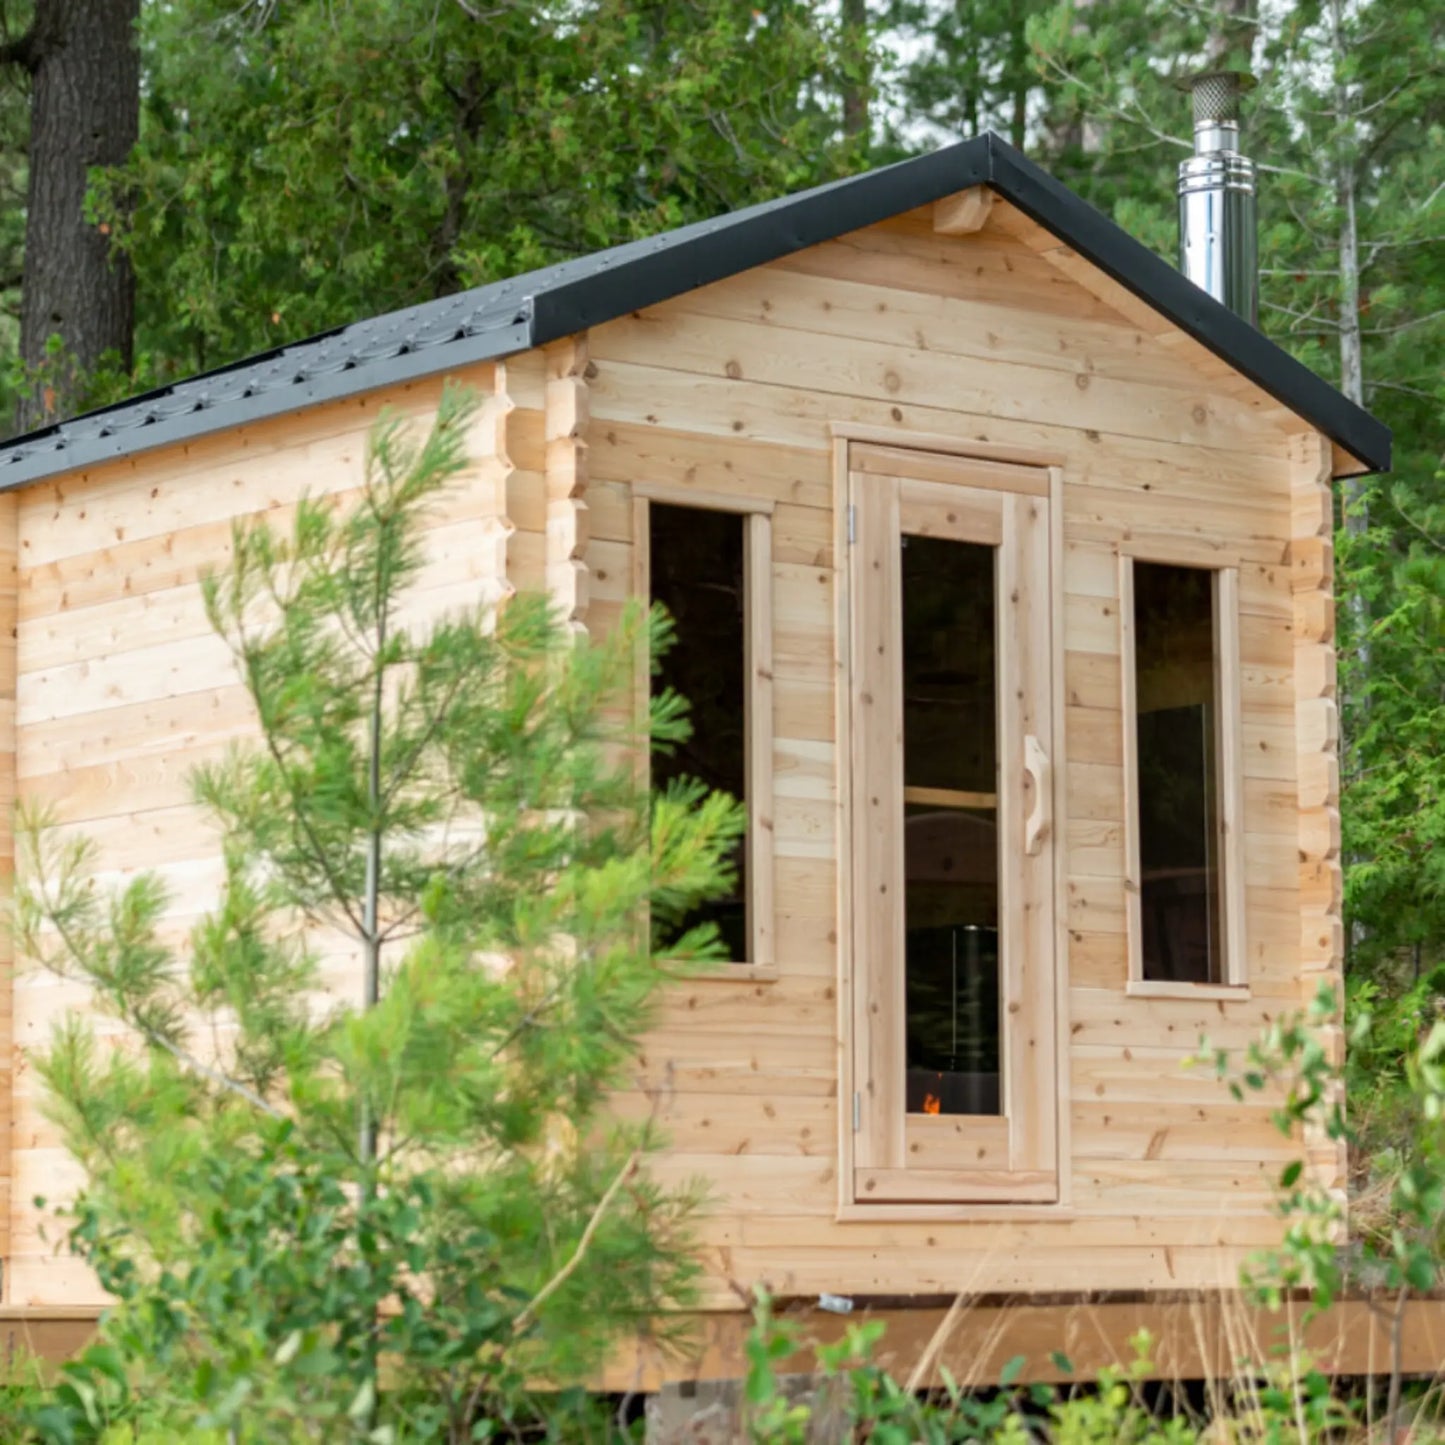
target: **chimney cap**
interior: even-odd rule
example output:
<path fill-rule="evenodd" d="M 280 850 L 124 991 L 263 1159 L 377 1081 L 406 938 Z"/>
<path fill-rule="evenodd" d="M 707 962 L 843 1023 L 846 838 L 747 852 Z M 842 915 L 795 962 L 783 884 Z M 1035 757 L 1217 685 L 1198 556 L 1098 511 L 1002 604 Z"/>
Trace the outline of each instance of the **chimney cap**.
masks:
<path fill-rule="evenodd" d="M 1178 77 L 1177 88 L 1191 93 L 1193 104 L 1193 119 L 1196 127 L 1239 120 L 1239 98 L 1258 85 L 1257 78 L 1248 70 L 1220 68 L 1201 71 Z"/>

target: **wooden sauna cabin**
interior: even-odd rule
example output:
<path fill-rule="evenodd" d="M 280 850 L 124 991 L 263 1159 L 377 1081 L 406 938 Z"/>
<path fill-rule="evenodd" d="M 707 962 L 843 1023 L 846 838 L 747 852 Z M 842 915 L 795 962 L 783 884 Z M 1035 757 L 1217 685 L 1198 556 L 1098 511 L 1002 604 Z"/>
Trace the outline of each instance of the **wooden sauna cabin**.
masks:
<path fill-rule="evenodd" d="M 715 912 L 735 962 L 674 992 L 623 1110 L 665 1085 L 663 1176 L 710 1179 L 705 1304 L 723 1313 L 757 1280 L 785 1297 L 1180 1291 L 1231 1286 L 1242 1256 L 1275 1237 L 1270 1181 L 1290 1152 L 1267 1113 L 1181 1065 L 1202 1037 L 1237 1049 L 1341 969 L 1331 482 L 1388 466 L 1388 431 L 994 135 L 921 158 L 323 336 L 9 443 L 0 452 L 3 628 L 4 793 L 45 800 L 97 840 L 106 870 L 156 869 L 195 907 L 219 876 L 213 836 L 186 803 L 186 771 L 250 728 L 240 688 L 203 615 L 197 572 L 224 559 L 233 518 L 263 512 L 282 522 L 300 493 L 356 488 L 367 430 L 384 405 L 425 419 L 449 375 L 485 393 L 463 490 L 434 530 L 426 596 L 438 606 L 544 588 L 581 630 L 604 631 L 633 593 L 666 601 L 681 630 L 668 675 L 694 699 L 700 727 L 681 765 L 746 797 L 752 822 L 737 894 Z M 42 1115 L 27 1058 L 71 996 L 22 961 L 4 990 L 4 1302 L 67 1309 L 97 1302 L 96 1284 L 41 1234 L 33 1196 L 62 1197 L 75 1172 Z M 1312 1165 L 1342 1186 L 1342 1159 L 1315 1142 Z"/>

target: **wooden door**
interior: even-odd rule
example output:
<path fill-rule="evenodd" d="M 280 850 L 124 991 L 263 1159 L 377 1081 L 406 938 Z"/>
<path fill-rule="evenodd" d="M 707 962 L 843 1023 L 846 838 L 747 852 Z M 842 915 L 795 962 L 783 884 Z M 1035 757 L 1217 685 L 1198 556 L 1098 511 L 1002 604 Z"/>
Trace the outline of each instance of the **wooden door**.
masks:
<path fill-rule="evenodd" d="M 1047 470 L 855 443 L 850 450 L 849 692 L 854 730 L 851 787 L 853 898 L 854 1199 L 858 1202 L 1052 1201 L 1058 1197 L 1049 523 Z"/>

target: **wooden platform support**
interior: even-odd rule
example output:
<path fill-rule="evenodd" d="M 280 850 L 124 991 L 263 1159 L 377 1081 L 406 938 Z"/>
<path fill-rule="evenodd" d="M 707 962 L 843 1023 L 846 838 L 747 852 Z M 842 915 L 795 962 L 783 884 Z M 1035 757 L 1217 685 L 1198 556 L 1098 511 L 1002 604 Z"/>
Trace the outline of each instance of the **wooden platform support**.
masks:
<path fill-rule="evenodd" d="M 1131 1340 L 1142 1329 L 1152 1335 L 1153 1378 L 1167 1381 L 1228 1378 L 1286 1353 L 1292 1344 L 1302 1345 L 1315 1368 L 1334 1376 L 1385 1376 L 1390 1374 L 1392 1297 L 1346 1299 L 1308 1322 L 1301 1302 L 1270 1313 L 1238 1296 L 1214 1293 L 1117 1300 L 984 1301 L 961 1309 L 936 1350 L 922 1383 L 937 1385 L 941 1366 L 967 1387 L 995 1385 L 1006 1363 L 1022 1355 L 1021 1382 L 1086 1383 L 1104 1367 L 1133 1360 Z M 648 1345 L 619 1352 L 596 1385 L 609 1392 L 655 1393 L 668 1383 L 742 1378 L 746 1368 L 743 1347 L 752 1319 L 745 1311 L 696 1314 L 687 1351 L 667 1358 Z M 842 1338 L 851 1323 L 880 1318 L 888 1326 L 876 1358 L 897 1376 L 908 1376 L 945 1325 L 950 1310 L 941 1302 L 927 1306 L 859 1308 L 849 1315 L 827 1312 L 810 1303 L 779 1306 L 779 1316 L 798 1326 L 806 1346 L 779 1367 L 788 1373 L 807 1374 L 814 1366 L 814 1346 Z M 13 1369 L 35 1360 L 54 1365 L 79 1352 L 93 1335 L 98 1308 L 0 1307 L 5 1362 Z M 1400 1366 L 1405 1376 L 1434 1376 L 1445 1367 L 1445 1298 L 1417 1298 L 1406 1303 Z M 1055 1355 L 1066 1357 L 1073 1371 L 1062 1370 Z"/>
<path fill-rule="evenodd" d="M 907 1378 L 927 1351 L 932 1357 L 920 1384 L 940 1385 L 943 1366 L 962 1385 L 981 1388 L 996 1384 L 1005 1365 L 1021 1355 L 1020 1382 L 1087 1383 L 1103 1368 L 1135 1359 L 1130 1341 L 1143 1329 L 1152 1336 L 1153 1379 L 1166 1380 L 1226 1379 L 1288 1354 L 1292 1345 L 1302 1346 L 1313 1367 L 1333 1376 L 1387 1376 L 1391 1370 L 1391 1299 L 1348 1298 L 1306 1323 L 1303 1302 L 1271 1312 L 1249 1304 L 1240 1296 L 1214 1293 L 1118 1301 L 986 1302 L 966 1307 L 948 1324 L 949 1307 L 861 1309 L 847 1316 L 806 1305 L 778 1312 L 798 1325 L 807 1346 L 779 1368 L 804 1375 L 814 1367 L 813 1347 L 842 1338 L 851 1323 L 882 1318 L 887 1327 L 876 1357 L 897 1377 Z M 745 1372 L 744 1344 L 751 1320 L 742 1312 L 698 1316 L 692 1350 L 671 1361 L 644 1347 L 614 1361 L 600 1383 L 610 1391 L 654 1392 L 668 1382 L 740 1378 Z M 1407 1302 L 1400 1368 L 1405 1375 L 1433 1376 L 1445 1367 L 1445 1297 Z M 1055 1355 L 1065 1356 L 1073 1370 L 1062 1370 Z M 946 1335 L 935 1350 L 934 1337 L 942 1328 Z"/>

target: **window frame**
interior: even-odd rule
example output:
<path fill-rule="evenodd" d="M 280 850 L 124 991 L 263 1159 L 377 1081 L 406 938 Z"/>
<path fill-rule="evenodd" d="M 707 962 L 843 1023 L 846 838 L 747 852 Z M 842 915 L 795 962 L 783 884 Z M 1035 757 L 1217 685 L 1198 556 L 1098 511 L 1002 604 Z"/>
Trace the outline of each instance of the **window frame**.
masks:
<path fill-rule="evenodd" d="M 651 605 L 651 504 L 740 515 L 743 524 L 744 586 L 743 648 L 745 724 L 744 803 L 748 811 L 746 892 L 748 959 L 723 962 L 700 978 L 742 982 L 770 982 L 777 979 L 774 826 L 774 694 L 773 643 L 774 597 L 772 524 L 774 507 L 772 500 L 637 481 L 632 486 L 632 593 Z M 639 707 L 645 706 L 651 684 L 650 660 L 642 657 L 636 685 Z M 645 778 L 651 783 L 650 755 L 644 759 Z"/>
<path fill-rule="evenodd" d="M 1244 848 L 1244 792 L 1240 644 L 1239 561 L 1201 557 L 1196 549 L 1153 541 L 1140 545 L 1120 544 L 1119 555 L 1120 664 L 1123 765 L 1127 995 L 1147 998 L 1240 999 L 1249 997 Z M 1144 972 L 1134 577 L 1135 562 L 1203 570 L 1211 575 L 1217 757 L 1222 955 L 1219 981 L 1201 982 L 1149 979 Z"/>

